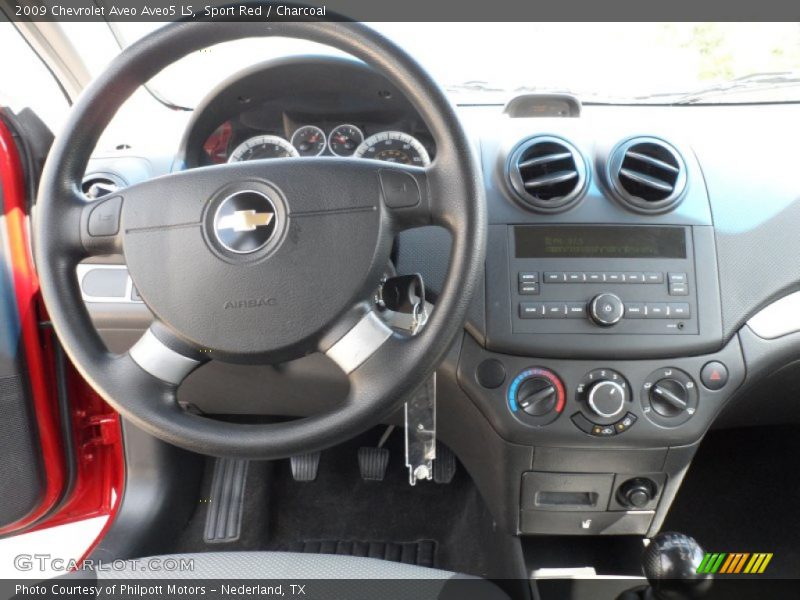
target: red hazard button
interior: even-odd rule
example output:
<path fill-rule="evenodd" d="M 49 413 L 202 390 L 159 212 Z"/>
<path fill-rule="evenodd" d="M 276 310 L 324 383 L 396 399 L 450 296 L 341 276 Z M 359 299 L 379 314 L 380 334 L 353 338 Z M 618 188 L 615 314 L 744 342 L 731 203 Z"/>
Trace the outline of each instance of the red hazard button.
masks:
<path fill-rule="evenodd" d="M 718 361 L 712 361 L 707 363 L 706 363 L 701 372 L 701 380 L 704 386 L 711 390 L 718 390 L 724 387 L 728 381 L 729 375 L 727 367 L 722 363 Z"/>

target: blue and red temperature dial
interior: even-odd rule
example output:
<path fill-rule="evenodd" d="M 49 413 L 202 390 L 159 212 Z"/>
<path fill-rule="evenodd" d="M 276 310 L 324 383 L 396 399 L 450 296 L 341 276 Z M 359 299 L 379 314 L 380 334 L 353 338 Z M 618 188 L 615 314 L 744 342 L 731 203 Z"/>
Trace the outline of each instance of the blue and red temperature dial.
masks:
<path fill-rule="evenodd" d="M 563 412 L 566 401 L 565 388 L 559 377 L 553 372 L 547 369 L 539 367 L 531 367 L 521 372 L 511 383 L 508 389 L 507 396 L 508 405 L 513 414 L 527 423 L 539 425 L 545 425 L 553 421 Z"/>

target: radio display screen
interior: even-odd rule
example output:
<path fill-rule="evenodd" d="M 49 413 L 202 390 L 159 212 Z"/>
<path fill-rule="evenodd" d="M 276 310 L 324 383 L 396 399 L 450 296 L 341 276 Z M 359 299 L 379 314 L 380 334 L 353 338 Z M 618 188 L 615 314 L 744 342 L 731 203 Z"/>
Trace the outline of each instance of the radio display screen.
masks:
<path fill-rule="evenodd" d="M 681 227 L 637 226 L 526 226 L 514 226 L 515 254 L 517 258 L 664 258 L 682 259 L 687 257 L 685 229 Z"/>

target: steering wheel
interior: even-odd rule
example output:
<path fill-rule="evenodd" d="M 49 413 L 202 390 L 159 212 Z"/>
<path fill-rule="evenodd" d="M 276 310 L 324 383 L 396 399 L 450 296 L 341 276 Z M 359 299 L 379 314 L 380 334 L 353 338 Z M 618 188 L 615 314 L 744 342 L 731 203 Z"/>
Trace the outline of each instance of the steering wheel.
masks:
<path fill-rule="evenodd" d="M 321 22 L 271 23 L 227 23 L 181 22 L 163 27 L 122 52 L 80 97 L 47 159 L 33 217 L 34 249 L 43 298 L 58 337 L 80 373 L 102 397 L 124 417 L 156 437 L 188 450 L 218 456 L 272 459 L 320 450 L 345 440 L 379 422 L 433 373 L 464 324 L 467 307 L 484 265 L 487 213 L 481 176 L 467 138 L 450 103 L 431 77 L 403 50 L 362 24 Z M 296 38 L 327 44 L 355 56 L 379 71 L 405 95 L 426 123 L 437 145 L 434 163 L 423 168 L 362 159 L 290 158 L 219 165 L 161 176 L 90 203 L 81 192 L 81 178 L 99 137 L 123 102 L 140 86 L 177 59 L 211 45 L 243 38 L 273 36 Z M 349 376 L 347 400 L 328 411 L 288 422 L 261 424 L 223 422 L 187 412 L 177 403 L 177 387 L 189 373 L 209 359 L 241 363 L 274 364 L 323 351 Z M 382 322 L 369 301 L 388 263 L 393 239 L 402 230 L 429 224 L 439 224 L 452 232 L 451 262 L 435 308 L 425 327 L 415 336 L 399 334 Z M 136 289 L 156 319 L 141 339 L 125 354 L 110 354 L 93 326 L 80 294 L 75 265 L 91 255 L 123 254 Z"/>

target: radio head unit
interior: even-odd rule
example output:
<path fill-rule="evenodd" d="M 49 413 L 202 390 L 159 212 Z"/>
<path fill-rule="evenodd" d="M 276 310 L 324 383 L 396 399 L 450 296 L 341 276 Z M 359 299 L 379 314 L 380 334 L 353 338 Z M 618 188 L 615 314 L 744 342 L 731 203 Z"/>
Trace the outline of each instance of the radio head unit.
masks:
<path fill-rule="evenodd" d="M 680 341 L 663 344 L 661 336 L 686 338 L 690 347 L 701 340 L 687 340 L 705 333 L 701 326 L 705 317 L 716 322 L 716 330 L 721 330 L 713 237 L 707 227 L 630 225 L 499 225 L 490 227 L 490 246 L 487 262 L 487 313 L 487 339 L 504 349 L 542 355 L 541 350 L 550 350 L 549 355 L 564 355 L 567 351 L 579 352 L 594 347 L 608 351 L 599 340 L 612 336 L 626 343 L 614 345 L 625 354 L 623 346 L 632 349 L 682 347 Z M 697 267 L 697 251 L 710 258 L 702 268 Z M 543 343 L 549 335 L 562 336 L 547 349 Z M 712 308 L 702 306 L 698 299 L 709 300 Z M 505 329 L 500 313 L 505 313 Z"/>

